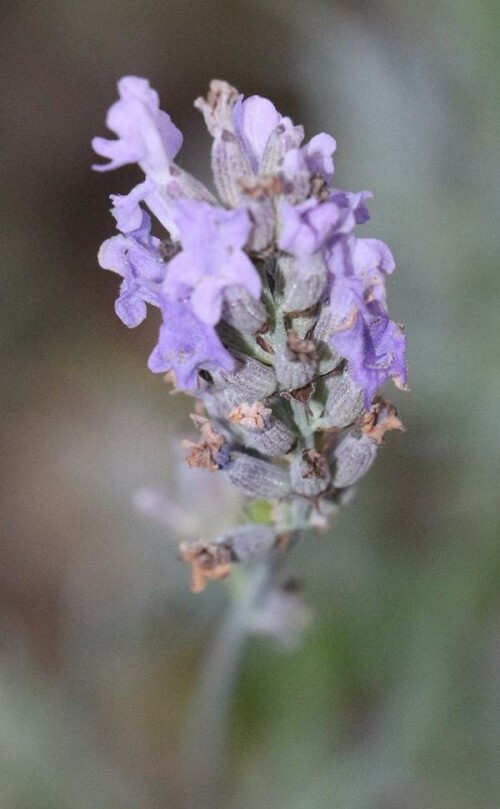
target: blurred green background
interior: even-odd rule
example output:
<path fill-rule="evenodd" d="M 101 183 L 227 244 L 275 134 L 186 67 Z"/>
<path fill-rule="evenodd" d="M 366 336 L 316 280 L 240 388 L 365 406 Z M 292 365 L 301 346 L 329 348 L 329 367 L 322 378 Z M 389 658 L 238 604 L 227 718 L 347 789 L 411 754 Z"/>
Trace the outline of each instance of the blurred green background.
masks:
<path fill-rule="evenodd" d="M 188 590 L 188 571 L 176 560 L 176 542 L 185 535 L 212 534 L 235 521 L 240 500 L 216 478 L 195 477 L 180 465 L 179 438 L 189 433 L 189 401 L 169 396 L 165 385 L 145 368 L 157 323 L 129 332 L 112 313 L 118 280 L 96 266 L 97 246 L 114 231 L 107 194 L 128 190 L 137 176 L 131 168 L 112 175 L 91 174 L 90 138 L 105 133 L 104 118 L 121 74 L 148 76 L 184 136 L 183 166 L 208 179 L 209 140 L 193 101 L 214 77 L 227 79 L 244 93 L 268 96 L 311 135 L 324 130 L 337 137 L 336 184 L 375 192 L 365 233 L 388 241 L 399 267 L 388 288 L 392 316 L 408 326 L 411 393 L 392 392 L 408 433 L 390 435 L 379 461 L 329 535 L 303 544 L 290 560 L 289 570 L 301 577 L 314 618 L 300 647 L 284 653 L 262 639 L 249 641 L 230 714 L 231 739 L 220 809 L 498 809 L 500 805 L 500 513 L 499 509 L 500 303 L 498 200 L 500 159 L 500 14 L 497 0 L 308 0 L 210 0 L 98 0 L 4 2 L 1 7 L 2 237 L 2 526 L 0 583 L 0 809 L 176 809 L 182 807 L 181 748 L 189 701 L 227 604 L 228 584 L 214 584 L 196 598 Z M 133 507 L 141 486 L 161 490 L 171 503 L 160 526 Z"/>

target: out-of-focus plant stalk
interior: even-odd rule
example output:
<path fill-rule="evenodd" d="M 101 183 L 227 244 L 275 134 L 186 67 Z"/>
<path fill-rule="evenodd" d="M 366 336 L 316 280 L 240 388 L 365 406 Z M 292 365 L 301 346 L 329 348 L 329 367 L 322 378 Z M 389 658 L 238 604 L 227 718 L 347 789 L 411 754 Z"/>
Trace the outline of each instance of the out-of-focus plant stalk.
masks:
<path fill-rule="evenodd" d="M 189 709 L 182 758 L 182 781 L 184 789 L 185 809 L 220 809 L 229 762 L 229 740 L 231 729 L 231 707 L 246 642 L 255 625 L 255 617 L 259 607 L 274 590 L 277 576 L 285 557 L 281 554 L 275 553 L 251 568 L 242 569 L 233 579 L 231 604 L 214 640 L 210 641 L 207 655 Z"/>

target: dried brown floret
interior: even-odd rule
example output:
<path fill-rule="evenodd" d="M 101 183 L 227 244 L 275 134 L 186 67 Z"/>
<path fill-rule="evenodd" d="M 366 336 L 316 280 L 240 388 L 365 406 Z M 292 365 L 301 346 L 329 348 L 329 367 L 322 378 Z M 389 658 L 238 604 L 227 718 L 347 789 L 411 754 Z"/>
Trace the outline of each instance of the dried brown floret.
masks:
<path fill-rule="evenodd" d="M 229 414 L 228 418 L 233 423 L 238 424 L 249 429 L 258 430 L 262 430 L 266 427 L 266 422 L 273 411 L 261 402 L 256 401 L 252 404 L 247 404 L 243 403 L 234 408 Z"/>
<path fill-rule="evenodd" d="M 195 593 L 201 592 L 205 588 L 207 580 L 223 579 L 229 575 L 231 568 L 231 550 L 221 544 L 206 542 L 202 540 L 192 542 L 184 542 L 179 545 L 180 559 L 192 565 L 191 582 L 191 590 Z"/>
<path fill-rule="evenodd" d="M 326 477 L 329 473 L 328 464 L 325 457 L 320 453 L 313 449 L 307 449 L 302 451 L 302 456 L 301 473 L 303 478 L 320 477 Z"/>
<path fill-rule="evenodd" d="M 193 442 L 186 439 L 182 441 L 182 445 L 189 450 L 186 460 L 190 467 L 203 468 L 209 471 L 216 471 L 220 468 L 216 459 L 219 452 L 224 443 L 224 438 L 216 432 L 208 419 L 202 416 L 192 413 L 191 418 L 197 427 L 199 427 L 201 435 L 199 442 Z"/>
<path fill-rule="evenodd" d="M 376 397 L 369 411 L 363 414 L 360 419 L 360 424 L 362 432 L 370 437 L 378 444 L 383 444 L 385 433 L 391 430 L 397 430 L 404 431 L 404 427 L 397 415 L 397 411 L 394 405 L 382 397 Z"/>
<path fill-rule="evenodd" d="M 232 131 L 232 109 L 239 95 L 237 90 L 225 81 L 215 79 L 210 82 L 209 91 L 206 98 L 200 97 L 194 102 L 194 106 L 202 112 L 209 132 L 214 136 L 218 135 L 224 129 Z"/>

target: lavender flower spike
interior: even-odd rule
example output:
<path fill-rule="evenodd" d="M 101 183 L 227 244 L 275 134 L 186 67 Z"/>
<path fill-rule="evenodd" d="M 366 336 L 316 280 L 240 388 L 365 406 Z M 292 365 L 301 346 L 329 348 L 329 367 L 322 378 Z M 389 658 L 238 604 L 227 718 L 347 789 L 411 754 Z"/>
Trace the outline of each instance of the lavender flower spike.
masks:
<path fill-rule="evenodd" d="M 304 142 L 304 131 L 261 96 L 243 97 L 225 81 L 213 80 L 207 97 L 196 100 L 212 137 L 212 168 L 219 199 L 214 199 L 204 186 L 173 163 L 183 137 L 159 105 L 158 96 L 145 79 L 129 76 L 119 81 L 120 99 L 109 109 L 107 121 L 117 140 L 93 139 L 94 150 L 110 162 L 94 168 L 105 171 L 136 162 L 147 177 L 127 194 L 111 196 L 118 234 L 103 242 L 98 263 L 122 277 L 116 312 L 129 328 L 142 323 L 150 303 L 161 317 L 158 342 L 147 361 L 153 373 L 167 373 L 174 386 L 198 399 L 193 421 L 201 429 L 197 441 L 187 440 L 188 464 L 222 476 L 248 497 L 266 501 L 258 507 L 265 520 L 257 529 L 244 525 L 244 540 L 195 536 L 181 548 L 181 557 L 193 565 L 192 589 L 200 593 L 207 581 L 226 578 L 235 562 L 260 569 L 260 584 L 246 593 L 246 627 L 271 626 L 262 614 L 281 587 L 273 580 L 274 558 L 306 533 L 326 526 L 329 516 L 342 506 L 374 461 L 388 431 L 403 429 L 394 407 L 379 395 L 379 388 L 390 380 L 406 388 L 406 335 L 389 314 L 384 280 L 396 268 L 392 253 L 382 240 L 358 237 L 358 230 L 368 219 L 368 191 L 353 192 L 333 187 L 335 139 L 323 132 Z"/>

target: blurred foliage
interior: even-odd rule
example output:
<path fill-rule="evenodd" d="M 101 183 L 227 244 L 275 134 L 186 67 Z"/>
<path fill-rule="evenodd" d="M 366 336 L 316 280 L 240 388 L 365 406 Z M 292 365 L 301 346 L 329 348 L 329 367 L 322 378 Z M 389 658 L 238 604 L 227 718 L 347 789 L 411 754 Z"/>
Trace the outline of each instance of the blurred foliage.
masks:
<path fill-rule="evenodd" d="M 500 655 L 499 368 L 500 239 L 497 218 L 500 106 L 498 4 L 492 0 L 426 0 L 417 4 L 394 0 L 224 1 L 149 0 L 3 3 L 1 44 L 3 281 L 2 562 L 0 569 L 0 809 L 148 809 L 181 806 L 180 747 L 189 698 L 226 605 L 229 584 L 221 583 L 195 599 L 187 589 L 187 571 L 176 561 L 175 544 L 184 530 L 211 535 L 233 522 L 240 500 L 217 482 L 192 477 L 179 465 L 178 436 L 189 433 L 189 401 L 168 396 L 165 386 L 145 368 L 156 324 L 129 333 L 112 315 L 117 280 L 96 268 L 96 247 L 113 229 L 106 195 L 129 188 L 134 174 L 91 175 L 90 137 L 104 132 L 104 116 L 120 74 L 148 75 L 173 119 L 185 131 L 184 165 L 207 178 L 209 141 L 191 104 L 213 77 L 225 78 L 248 94 L 268 95 L 311 134 L 323 130 L 336 136 L 338 185 L 375 191 L 367 233 L 388 241 L 400 266 L 390 285 L 391 312 L 408 326 L 412 393 L 394 395 L 408 432 L 388 439 L 382 457 L 331 533 L 296 548 L 289 569 L 302 580 L 315 617 L 301 648 L 284 654 L 264 640 L 252 640 L 247 648 L 231 715 L 232 746 L 222 807 L 290 809 L 496 809 L 500 804 Z M 133 511 L 133 494 L 142 487 L 165 489 L 170 504 L 162 527 Z"/>

